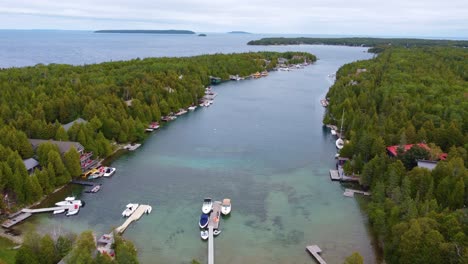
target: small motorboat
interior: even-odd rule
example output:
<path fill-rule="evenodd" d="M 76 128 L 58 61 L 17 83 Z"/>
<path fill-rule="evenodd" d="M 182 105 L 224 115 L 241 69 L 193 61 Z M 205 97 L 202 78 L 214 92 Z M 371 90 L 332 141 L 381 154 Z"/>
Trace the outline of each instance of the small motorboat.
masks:
<path fill-rule="evenodd" d="M 65 212 L 65 209 L 61 209 L 53 211 L 53 214 L 60 214 Z"/>
<path fill-rule="evenodd" d="M 70 216 L 75 215 L 80 211 L 78 209 L 74 209 L 72 210 L 68 210 L 68 213 L 67 211 L 66 216 Z"/>
<path fill-rule="evenodd" d="M 151 206 L 148 206 L 145 212 L 145 213 L 149 214 L 150 212 L 151 214 L 152 208 Z"/>
<path fill-rule="evenodd" d="M 67 197 L 66 196 L 65 201 L 63 201 L 55 203 L 55 205 L 60 206 L 66 206 L 73 205 L 77 204 L 79 206 L 83 206 L 82 202 L 79 200 L 75 200 L 75 197 Z"/>
<path fill-rule="evenodd" d="M 213 231 L 213 235 L 216 236 L 220 234 L 221 232 L 221 230 L 217 229 Z"/>
<path fill-rule="evenodd" d="M 91 190 L 85 192 L 90 193 L 97 193 L 101 188 L 102 184 L 97 184 L 99 185 L 95 185 Z"/>
<path fill-rule="evenodd" d="M 109 177 L 113 175 L 115 173 L 116 169 L 116 168 L 111 167 L 107 167 L 104 172 L 103 176 L 105 177 Z"/>
<path fill-rule="evenodd" d="M 337 134 L 336 130 L 332 129 L 331 132 L 332 135 L 334 136 L 338 135 Z"/>
<path fill-rule="evenodd" d="M 209 236 L 209 232 L 207 230 L 203 230 L 199 233 L 201 234 L 201 238 L 204 240 L 207 240 Z"/>
<path fill-rule="evenodd" d="M 189 107 L 188 108 L 189 111 L 193 111 L 198 107 L 194 105 Z"/>
<path fill-rule="evenodd" d="M 126 217 L 130 217 L 128 216 L 132 215 L 139 205 L 140 204 L 133 204 L 131 203 L 127 205 L 125 210 L 122 212 L 122 216 Z"/>
<path fill-rule="evenodd" d="M 344 146 L 344 142 L 343 139 L 339 138 L 336 140 L 336 147 L 341 150 Z"/>
<path fill-rule="evenodd" d="M 231 203 L 230 199 L 224 199 L 221 206 L 221 211 L 223 215 L 228 215 L 231 211 Z"/>
<path fill-rule="evenodd" d="M 207 214 L 202 214 L 200 218 L 199 223 L 200 228 L 204 228 L 208 225 L 209 221 L 209 215 Z"/>
<path fill-rule="evenodd" d="M 205 214 L 209 214 L 211 212 L 213 207 L 213 203 L 211 198 L 205 198 L 203 202 L 202 208 L 202 212 Z"/>

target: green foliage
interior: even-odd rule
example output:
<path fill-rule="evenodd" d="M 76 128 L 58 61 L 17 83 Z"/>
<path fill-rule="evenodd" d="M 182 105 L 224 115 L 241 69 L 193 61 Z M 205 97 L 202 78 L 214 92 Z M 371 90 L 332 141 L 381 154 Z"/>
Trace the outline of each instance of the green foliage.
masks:
<path fill-rule="evenodd" d="M 136 249 L 132 242 L 125 240 L 120 236 L 116 234 L 115 239 L 115 249 L 116 255 L 115 260 L 119 263 L 138 264 L 137 253 Z"/>
<path fill-rule="evenodd" d="M 79 154 L 73 146 L 69 151 L 64 154 L 64 162 L 65 166 L 71 177 L 76 177 L 80 175 L 82 171 L 81 170 L 80 160 L 80 156 Z"/>
<path fill-rule="evenodd" d="M 363 258 L 358 252 L 354 252 L 354 253 L 346 258 L 344 264 L 363 264 L 364 262 Z"/>
<path fill-rule="evenodd" d="M 364 163 L 361 175 L 361 184 L 370 188 L 373 195 L 367 207 L 369 219 L 384 248 L 384 256 L 387 263 L 467 263 L 468 257 L 467 219 L 468 189 L 467 152 L 468 132 L 468 103 L 464 99 L 468 90 L 468 53 L 465 49 L 449 48 L 389 48 L 373 60 L 357 62 L 343 66 L 337 73 L 337 80 L 327 95 L 331 101 L 324 120 L 337 124 L 344 109 L 345 114 L 344 131 L 349 143 L 341 150 L 354 161 L 360 158 Z M 396 158 L 390 158 L 385 151 L 385 146 L 420 143 L 426 141 L 430 151 L 415 145 L 406 152 L 402 148 L 398 149 Z M 446 161 L 439 161 L 435 169 L 431 171 L 416 167 L 416 159 L 427 159 L 438 160 L 443 152 L 448 152 Z"/>
<path fill-rule="evenodd" d="M 0 263 L 13 264 L 15 263 L 16 256 L 18 251 L 12 248 L 16 246 L 15 245 L 14 243 L 8 239 L 1 237 L 0 238 Z"/>
<path fill-rule="evenodd" d="M 313 38 L 302 37 L 294 38 L 275 37 L 277 38 L 263 38 L 259 40 L 253 40 L 246 43 L 249 45 L 301 45 L 305 44 L 316 45 L 337 45 L 354 46 L 373 47 L 370 52 L 378 53 L 383 51 L 387 48 L 400 46 L 407 47 L 416 47 L 439 46 L 446 46 L 450 47 L 454 46 L 463 47 L 468 47 L 468 41 L 454 40 L 442 40 L 420 39 L 409 39 L 387 38 Z"/>

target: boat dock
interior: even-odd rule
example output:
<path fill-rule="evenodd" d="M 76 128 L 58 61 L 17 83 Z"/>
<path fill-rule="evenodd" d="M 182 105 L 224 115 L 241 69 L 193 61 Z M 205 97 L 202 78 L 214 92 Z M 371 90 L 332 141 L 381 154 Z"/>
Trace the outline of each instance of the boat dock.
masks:
<path fill-rule="evenodd" d="M 209 231 L 208 246 L 208 264 L 214 264 L 214 235 L 213 233 L 214 229 L 218 229 L 219 227 L 221 211 L 221 202 L 216 200 L 213 204 L 213 211 L 211 212 L 208 227 Z"/>
<path fill-rule="evenodd" d="M 139 205 L 138 207 L 133 213 L 130 217 L 128 217 L 126 221 L 120 226 L 115 229 L 118 233 L 123 233 L 128 227 L 131 223 L 140 219 L 147 211 L 150 207 L 149 205 Z"/>
<path fill-rule="evenodd" d="M 130 151 L 134 151 L 140 147 L 142 145 L 140 144 L 128 144 L 126 145 L 122 148 Z"/>
<path fill-rule="evenodd" d="M 326 264 L 325 260 L 318 254 L 322 252 L 321 249 L 316 245 L 309 245 L 311 246 L 307 246 L 306 249 L 316 260 L 318 263 L 322 264 Z"/>
<path fill-rule="evenodd" d="M 95 184 L 91 182 L 87 181 L 73 180 L 70 182 L 73 184 L 75 184 L 87 186 L 94 186 Z"/>
<path fill-rule="evenodd" d="M 68 205 L 70 206 L 63 206 L 44 208 L 33 209 L 25 208 L 18 212 L 10 216 L 10 218 L 3 223 L 2 227 L 7 229 L 10 228 L 15 225 L 20 223 L 25 220 L 31 216 L 35 213 L 50 212 L 63 209 L 68 209 L 73 207 L 73 205 Z"/>
<path fill-rule="evenodd" d="M 339 176 L 338 170 L 330 170 L 330 177 L 332 181 L 340 181 L 341 179 L 340 174 Z"/>
<path fill-rule="evenodd" d="M 368 192 L 363 191 L 359 190 L 349 189 L 345 189 L 345 192 L 343 194 L 344 196 L 349 197 L 354 197 L 354 194 L 361 194 L 367 196 L 369 196 L 372 195 Z"/>
<path fill-rule="evenodd" d="M 340 166 L 339 170 L 334 170 L 332 169 L 329 171 L 331 180 L 333 181 L 348 182 L 359 182 L 359 177 L 353 176 L 349 176 L 345 175 L 343 170 L 342 170 Z"/>
<path fill-rule="evenodd" d="M 12 215 L 10 219 L 6 220 L 2 225 L 2 227 L 7 229 L 19 223 L 20 223 L 31 216 L 32 216 L 32 213 L 25 213 L 21 211 L 18 212 L 13 215 Z"/>

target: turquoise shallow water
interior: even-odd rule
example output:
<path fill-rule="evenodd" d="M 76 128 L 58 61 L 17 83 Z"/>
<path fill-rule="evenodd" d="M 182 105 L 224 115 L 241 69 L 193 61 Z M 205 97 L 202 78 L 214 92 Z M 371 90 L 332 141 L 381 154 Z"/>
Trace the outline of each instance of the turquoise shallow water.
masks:
<path fill-rule="evenodd" d="M 137 151 L 124 155 L 113 164 L 119 171 L 110 179 L 100 179 L 104 186 L 98 194 L 84 194 L 80 197 L 88 203 L 76 217 L 44 215 L 35 217 L 33 221 L 40 232 L 94 230 L 99 235 L 122 223 L 121 213 L 128 202 L 148 203 L 153 206 L 153 213 L 143 217 L 126 231 L 124 236 L 134 241 L 137 246 L 142 263 L 189 263 L 193 258 L 205 263 L 207 259 L 207 243 L 199 239 L 198 219 L 201 212 L 202 199 L 207 195 L 219 200 L 227 197 L 232 199 L 233 209 L 231 216 L 222 220 L 221 226 L 222 232 L 215 240 L 215 263 L 312 263 L 311 257 L 304 251 L 307 244 L 317 244 L 323 249 L 322 256 L 330 263 L 342 263 L 345 257 L 358 250 L 365 258 L 365 263 L 375 263 L 375 256 L 366 227 L 366 217 L 360 210 L 356 200 L 344 197 L 342 187 L 329 179 L 328 170 L 334 166 L 334 140 L 322 127 L 323 109 L 319 102 L 332 82 L 327 76 L 345 63 L 371 57 L 360 48 L 314 46 L 295 46 L 286 49 L 310 51 L 320 58 L 313 66 L 290 72 L 273 72 L 267 78 L 227 83 L 215 87 L 218 95 L 213 106 L 195 111 L 179 118 L 153 135 Z M 239 45 L 229 51 L 243 50 Z"/>

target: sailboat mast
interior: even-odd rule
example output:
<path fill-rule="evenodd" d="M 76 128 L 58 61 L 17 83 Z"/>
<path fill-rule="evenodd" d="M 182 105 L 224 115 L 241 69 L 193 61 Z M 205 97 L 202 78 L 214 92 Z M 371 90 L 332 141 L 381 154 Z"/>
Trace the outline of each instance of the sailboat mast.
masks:
<path fill-rule="evenodd" d="M 344 108 L 343 110 L 341 123 L 340 132 L 340 139 L 342 136 L 342 129 L 344 117 Z"/>

